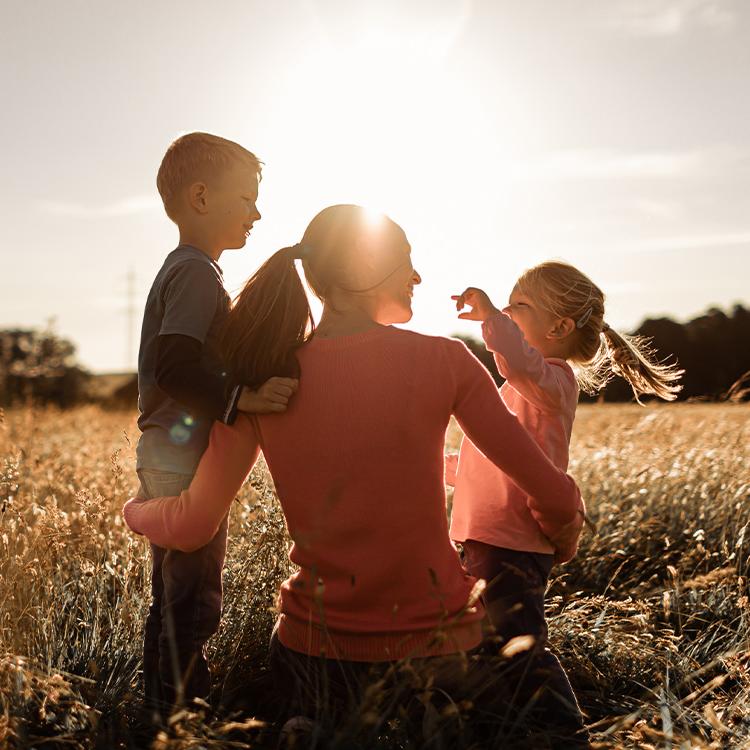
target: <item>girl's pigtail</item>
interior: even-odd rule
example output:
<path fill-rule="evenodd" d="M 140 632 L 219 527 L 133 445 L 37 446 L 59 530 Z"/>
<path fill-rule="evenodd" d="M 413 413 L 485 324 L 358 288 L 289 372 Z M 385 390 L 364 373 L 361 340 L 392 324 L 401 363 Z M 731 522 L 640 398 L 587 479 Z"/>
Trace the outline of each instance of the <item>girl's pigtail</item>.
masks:
<path fill-rule="evenodd" d="M 652 394 L 668 401 L 673 401 L 682 387 L 678 381 L 685 372 L 674 363 L 665 364 L 657 359 L 655 350 L 650 344 L 651 339 L 647 337 L 622 334 L 605 325 L 601 333 L 604 340 L 602 354 L 606 356 L 611 372 L 624 378 L 631 387 L 639 404 L 641 395 Z M 601 364 L 604 357 L 598 357 Z"/>
<path fill-rule="evenodd" d="M 251 276 L 235 300 L 224 325 L 221 343 L 224 360 L 234 382 L 256 388 L 272 376 L 299 377 L 299 367 L 295 352 L 314 332 L 314 322 L 306 294 L 295 264 L 296 259 L 302 257 L 301 245 L 280 249 L 273 255 Z"/>

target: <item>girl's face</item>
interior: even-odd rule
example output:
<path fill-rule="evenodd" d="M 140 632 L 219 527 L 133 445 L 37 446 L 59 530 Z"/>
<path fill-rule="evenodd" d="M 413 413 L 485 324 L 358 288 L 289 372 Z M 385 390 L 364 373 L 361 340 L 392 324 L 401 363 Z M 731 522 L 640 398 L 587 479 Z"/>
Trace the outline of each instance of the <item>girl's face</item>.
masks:
<path fill-rule="evenodd" d="M 540 307 L 533 297 L 520 291 L 516 285 L 511 293 L 508 306 L 502 311 L 511 317 L 521 330 L 527 342 L 532 346 L 545 354 L 546 350 L 555 339 L 552 335 L 557 319 L 554 315 Z"/>

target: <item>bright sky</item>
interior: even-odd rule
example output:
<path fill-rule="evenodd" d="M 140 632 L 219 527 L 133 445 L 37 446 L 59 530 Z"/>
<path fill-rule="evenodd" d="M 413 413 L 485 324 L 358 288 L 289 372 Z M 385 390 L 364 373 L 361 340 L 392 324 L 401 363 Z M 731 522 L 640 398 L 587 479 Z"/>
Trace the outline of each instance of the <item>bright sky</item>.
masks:
<path fill-rule="evenodd" d="M 473 323 L 457 322 L 449 297 L 467 285 L 480 285 L 503 302 L 521 270 L 548 257 L 564 258 L 588 273 L 608 294 L 607 317 L 613 327 L 633 328 L 648 314 L 686 319 L 711 306 L 750 302 L 750 4 L 743 0 L 349 0 L 85 1 L 3 0 L 0 4 L 0 217 L 3 227 L 0 328 L 40 326 L 54 316 L 57 332 L 78 344 L 80 361 L 97 372 L 135 367 L 128 347 L 128 272 L 135 270 L 136 335 L 147 290 L 164 256 L 176 245 L 176 230 L 163 214 L 155 187 L 156 170 L 167 144 L 180 133 L 201 129 L 235 139 L 258 154 L 266 164 L 259 205 L 262 215 L 245 250 L 225 252 L 221 262 L 229 290 L 236 290 L 256 266 L 277 248 L 297 242 L 306 224 L 319 209 L 334 202 L 363 202 L 388 212 L 407 232 L 424 285 L 417 290 L 412 328 L 429 333 L 478 332 Z"/>

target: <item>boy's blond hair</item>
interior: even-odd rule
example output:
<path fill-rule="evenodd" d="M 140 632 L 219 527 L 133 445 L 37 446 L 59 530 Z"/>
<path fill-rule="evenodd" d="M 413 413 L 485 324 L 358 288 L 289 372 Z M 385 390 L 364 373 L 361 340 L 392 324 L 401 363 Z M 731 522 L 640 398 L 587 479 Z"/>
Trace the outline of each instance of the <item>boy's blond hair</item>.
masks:
<path fill-rule="evenodd" d="M 590 394 L 596 393 L 615 375 L 621 376 L 629 383 L 637 401 L 643 394 L 654 394 L 666 400 L 673 400 L 682 387 L 678 381 L 683 372 L 674 364 L 665 364 L 657 360 L 649 339 L 617 332 L 604 321 L 604 294 L 586 275 L 571 265 L 556 261 L 547 261 L 525 271 L 517 282 L 517 288 L 556 318 L 571 318 L 576 324 L 572 337 L 572 348 L 569 358 L 574 365 L 580 388 Z"/>
<path fill-rule="evenodd" d="M 237 165 L 245 165 L 260 176 L 262 163 L 254 154 L 233 141 L 207 133 L 194 132 L 179 137 L 170 144 L 163 158 L 157 174 L 157 187 L 163 202 L 165 210 L 170 219 L 175 220 L 176 199 L 182 189 L 190 184 L 208 179 Z"/>

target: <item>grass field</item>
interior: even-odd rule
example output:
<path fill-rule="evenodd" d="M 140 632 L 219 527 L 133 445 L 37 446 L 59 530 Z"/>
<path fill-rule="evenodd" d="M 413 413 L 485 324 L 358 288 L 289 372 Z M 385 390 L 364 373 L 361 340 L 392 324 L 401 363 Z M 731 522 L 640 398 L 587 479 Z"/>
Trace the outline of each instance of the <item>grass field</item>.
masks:
<path fill-rule="evenodd" d="M 632 748 L 750 748 L 750 629 L 747 579 L 750 548 L 750 406 L 690 404 L 675 406 L 583 406 L 578 413 L 570 469 L 582 487 L 597 533 L 586 531 L 578 558 L 555 572 L 548 599 L 552 638 L 571 677 L 598 746 Z M 124 528 L 118 509 L 135 487 L 134 450 L 137 432 L 133 413 L 103 411 L 93 405 L 66 412 L 25 408 L 3 413 L 0 433 L 0 747 L 140 747 L 134 728 L 141 631 L 146 605 L 146 546 Z M 256 467 L 231 515 L 224 624 L 210 645 L 217 686 L 229 705 L 245 706 L 244 712 L 203 721 L 200 712 L 177 715 L 169 732 L 157 740 L 159 748 L 275 747 L 275 730 L 252 720 L 268 716 L 270 696 L 260 687 L 276 588 L 288 571 L 284 525 L 263 465 Z M 364 715 L 359 725 L 353 719 L 346 738 L 334 737 L 338 747 L 418 747 L 417 741 L 396 735 L 393 722 Z M 455 446 L 459 435 L 451 429 L 447 442 Z"/>

